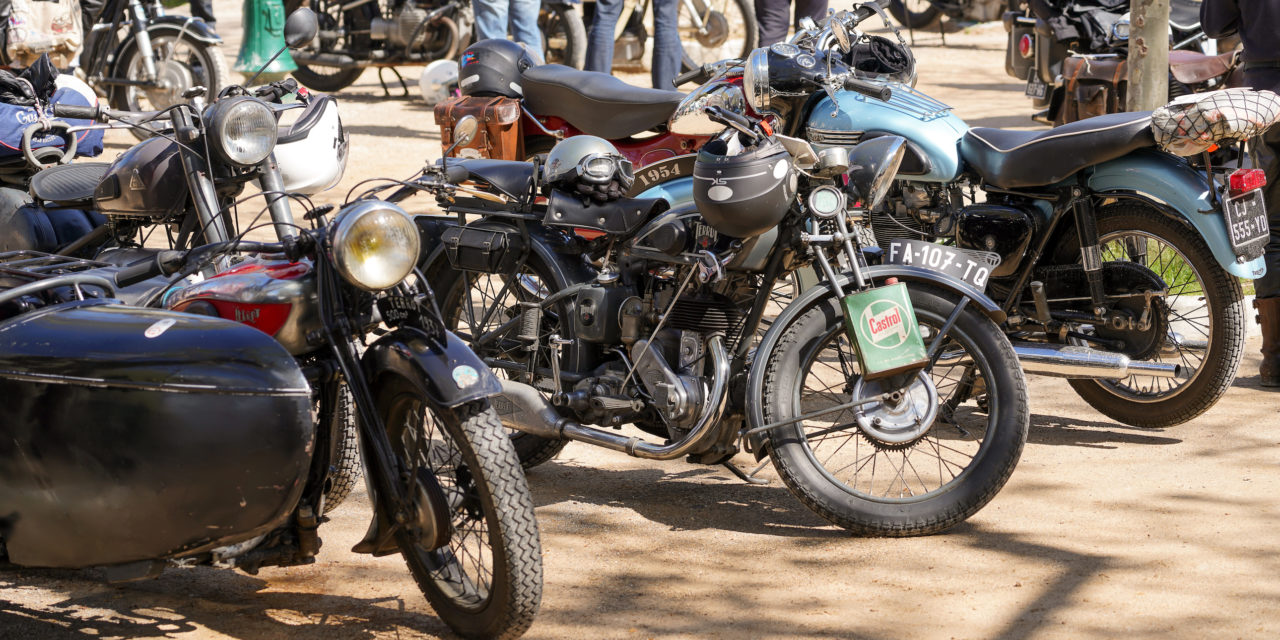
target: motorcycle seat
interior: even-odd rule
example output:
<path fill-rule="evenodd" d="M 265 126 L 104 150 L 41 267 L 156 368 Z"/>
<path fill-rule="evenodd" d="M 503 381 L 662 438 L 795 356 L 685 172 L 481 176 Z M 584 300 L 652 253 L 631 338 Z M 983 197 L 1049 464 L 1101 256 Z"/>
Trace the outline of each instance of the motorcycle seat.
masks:
<path fill-rule="evenodd" d="M 86 204 L 92 201 L 96 188 L 109 169 L 111 163 L 99 162 L 86 162 L 52 167 L 36 173 L 30 180 L 30 192 L 36 201 L 48 202 L 57 205 L 73 206 Z"/>
<path fill-rule="evenodd" d="M 504 195 L 514 199 L 518 199 L 530 193 L 532 186 L 534 164 L 526 162 L 492 159 L 451 159 L 448 163 L 451 167 L 455 165 L 466 168 L 469 174 L 469 179 L 486 183 Z"/>
<path fill-rule="evenodd" d="M 1172 28 L 1182 31 L 1195 31 L 1200 29 L 1200 7 L 1201 3 L 1190 0 L 1173 0 L 1170 5 L 1170 16 L 1169 21 Z"/>
<path fill-rule="evenodd" d="M 961 156 L 984 181 L 996 187 L 1010 189 L 1044 186 L 1057 183 L 1089 166 L 1123 156 L 1137 149 L 1154 145 L 1149 111 L 1110 114 L 1084 119 L 1046 131 L 1024 131 L 983 128 L 971 128 L 960 141 Z"/>
<path fill-rule="evenodd" d="M 584 133 L 611 140 L 625 138 L 663 126 L 685 96 L 682 92 L 636 87 L 605 73 L 581 71 L 562 65 L 548 64 L 533 67 L 525 71 L 522 77 L 525 104 L 534 114 L 560 117 Z"/>
<path fill-rule="evenodd" d="M 1212 56 L 1197 52 L 1182 50 L 1169 51 L 1170 70 L 1175 80 L 1184 84 L 1198 84 L 1217 77 L 1227 74 L 1235 64 L 1236 52 L 1234 51 Z"/>

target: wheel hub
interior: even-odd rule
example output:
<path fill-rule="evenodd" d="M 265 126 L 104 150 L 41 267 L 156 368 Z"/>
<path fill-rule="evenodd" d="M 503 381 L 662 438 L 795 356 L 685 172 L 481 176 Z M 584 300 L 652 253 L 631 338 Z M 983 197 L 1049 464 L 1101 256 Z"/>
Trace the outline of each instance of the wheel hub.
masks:
<path fill-rule="evenodd" d="M 852 397 L 856 401 L 886 396 L 860 408 L 855 415 L 856 422 L 863 435 L 871 442 L 879 446 L 894 448 L 910 445 L 920 439 L 931 427 L 937 415 L 938 407 L 938 397 L 936 387 L 927 373 L 920 371 L 906 387 L 889 388 L 887 381 L 859 379 L 853 388 Z"/>
<path fill-rule="evenodd" d="M 194 76 L 189 68 L 180 62 L 172 60 L 157 61 L 157 68 L 156 87 L 145 87 L 144 91 L 153 108 L 162 109 L 182 101 L 182 94 L 189 88 L 194 85 Z"/>
<path fill-rule="evenodd" d="M 704 21 L 703 28 L 695 33 L 696 40 L 704 47 L 716 47 L 722 45 L 729 37 L 729 22 L 723 13 L 716 11 L 711 11 Z"/>
<path fill-rule="evenodd" d="M 411 524 L 418 534 L 418 544 L 428 550 L 432 550 L 445 546 L 451 538 L 451 521 L 447 498 L 439 482 L 430 470 L 419 467 L 415 474 L 412 497 L 415 512 Z"/>

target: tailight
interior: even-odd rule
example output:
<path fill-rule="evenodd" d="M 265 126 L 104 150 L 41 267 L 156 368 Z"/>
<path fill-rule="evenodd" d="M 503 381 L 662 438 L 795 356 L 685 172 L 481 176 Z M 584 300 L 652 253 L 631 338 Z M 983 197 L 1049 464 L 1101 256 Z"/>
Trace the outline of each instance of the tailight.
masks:
<path fill-rule="evenodd" d="M 1020 55 L 1024 58 L 1031 58 L 1034 54 L 1034 42 L 1033 37 L 1029 34 L 1023 34 L 1019 40 L 1018 47 Z"/>
<path fill-rule="evenodd" d="M 1260 169 L 1238 169 L 1230 174 L 1228 181 L 1229 193 L 1231 197 L 1235 197 L 1256 189 L 1259 189 L 1266 185 L 1266 179 L 1265 172 Z"/>

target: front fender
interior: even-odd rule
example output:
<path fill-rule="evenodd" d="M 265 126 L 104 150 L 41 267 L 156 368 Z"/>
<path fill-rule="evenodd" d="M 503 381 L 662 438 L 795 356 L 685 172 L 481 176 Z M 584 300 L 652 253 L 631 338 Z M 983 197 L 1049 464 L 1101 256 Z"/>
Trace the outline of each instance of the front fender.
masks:
<path fill-rule="evenodd" d="M 400 327 L 371 344 L 362 358 L 362 367 L 368 380 L 375 385 L 380 376 L 389 372 L 403 376 L 411 380 L 421 380 L 429 400 L 437 406 L 451 408 L 500 393 L 501 385 L 497 378 L 483 361 L 459 338 L 451 332 L 446 332 L 442 341 L 415 327 Z"/>
<path fill-rule="evenodd" d="M 199 41 L 211 44 L 222 44 L 223 40 L 203 19 L 192 17 L 166 15 L 154 18 L 147 29 L 149 33 L 154 34 L 158 32 L 169 31 L 181 32 L 185 27 L 186 35 Z"/>
<path fill-rule="evenodd" d="M 764 377 L 770 355 L 791 322 L 821 300 L 835 293 L 830 282 L 822 282 L 810 288 L 791 302 L 773 322 L 758 347 L 748 375 L 747 391 L 745 400 L 748 428 L 754 428 L 765 425 L 761 403 L 761 394 L 752 391 L 763 388 Z M 904 265 L 880 265 L 862 268 L 862 272 L 868 280 L 882 281 L 894 276 L 901 281 L 926 283 L 968 298 L 997 324 L 1004 322 L 1006 315 L 997 303 L 982 292 L 965 282 L 927 269 Z M 758 459 L 764 456 L 767 433 L 761 432 L 748 436 L 748 445 Z M 854 280 L 848 275 L 839 275 L 838 280 L 841 287 L 849 288 Z"/>
<path fill-rule="evenodd" d="M 1167 215 L 1190 225 L 1204 238 L 1215 258 L 1226 271 L 1236 277 L 1256 279 L 1265 274 L 1265 263 L 1262 257 L 1246 261 L 1236 256 L 1231 246 L 1223 212 L 1213 204 L 1210 186 L 1204 174 L 1183 161 L 1168 154 L 1148 149 L 1144 149 L 1095 166 L 1088 179 L 1088 186 L 1096 193 L 1103 195 L 1133 196 L 1148 202 Z"/>

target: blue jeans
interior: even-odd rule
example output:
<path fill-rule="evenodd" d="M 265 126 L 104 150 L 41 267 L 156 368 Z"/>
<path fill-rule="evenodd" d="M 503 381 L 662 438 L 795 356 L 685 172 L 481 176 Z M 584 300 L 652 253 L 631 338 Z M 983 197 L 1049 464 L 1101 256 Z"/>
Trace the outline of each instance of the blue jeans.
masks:
<path fill-rule="evenodd" d="M 542 56 L 542 41 L 537 21 L 541 5 L 541 0 L 472 0 L 477 40 L 492 39 L 506 39 L 509 25 L 511 33 L 516 41 L 525 44 L 540 60 Z"/>
<path fill-rule="evenodd" d="M 673 90 L 672 81 L 679 73 L 683 52 L 679 39 L 678 24 L 679 0 L 653 0 L 654 28 L 652 48 L 651 77 L 654 88 Z M 614 50 L 614 31 L 624 4 L 623 0 L 597 0 L 588 41 L 585 70 L 611 73 Z"/>

